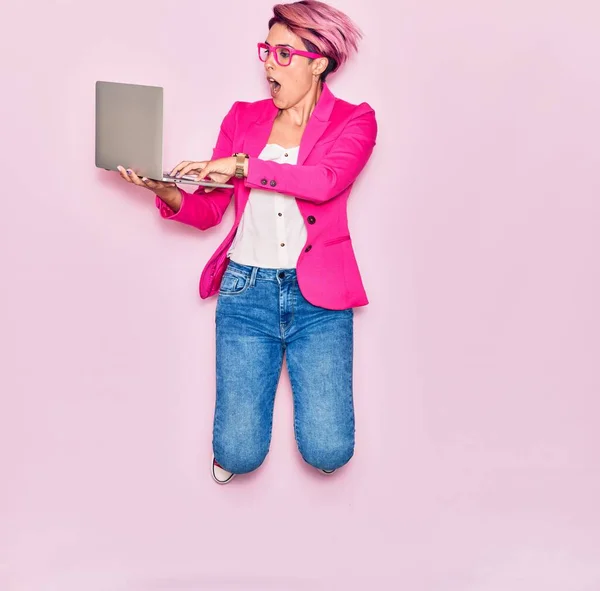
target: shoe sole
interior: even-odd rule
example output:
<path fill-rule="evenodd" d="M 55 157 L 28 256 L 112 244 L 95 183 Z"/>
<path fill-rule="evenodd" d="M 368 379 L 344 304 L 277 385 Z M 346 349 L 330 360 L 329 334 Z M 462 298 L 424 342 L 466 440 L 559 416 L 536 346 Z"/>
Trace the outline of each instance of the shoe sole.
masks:
<path fill-rule="evenodd" d="M 213 479 L 217 484 L 224 485 L 229 483 L 235 476 L 235 474 L 231 474 L 231 475 L 227 480 L 223 481 L 218 480 L 215 474 L 214 469 L 214 456 L 213 458 L 213 463 L 211 466 L 211 474 Z"/>

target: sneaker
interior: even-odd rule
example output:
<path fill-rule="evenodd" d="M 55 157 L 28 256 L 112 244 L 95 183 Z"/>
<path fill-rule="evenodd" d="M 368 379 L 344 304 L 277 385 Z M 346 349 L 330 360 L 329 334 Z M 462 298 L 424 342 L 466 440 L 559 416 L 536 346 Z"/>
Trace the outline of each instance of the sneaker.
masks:
<path fill-rule="evenodd" d="M 211 473 L 214 480 L 219 484 L 226 484 L 230 482 L 234 477 L 236 475 L 226 470 L 221 467 L 213 456 L 212 467 Z"/>
<path fill-rule="evenodd" d="M 329 475 L 335 472 L 336 471 L 335 469 L 331 470 L 320 469 L 321 472 L 327 475 Z"/>

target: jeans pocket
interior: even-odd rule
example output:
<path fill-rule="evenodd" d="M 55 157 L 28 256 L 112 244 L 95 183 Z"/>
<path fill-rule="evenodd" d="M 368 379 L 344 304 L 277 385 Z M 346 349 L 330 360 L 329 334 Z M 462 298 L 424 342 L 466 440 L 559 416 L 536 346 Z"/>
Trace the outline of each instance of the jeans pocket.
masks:
<path fill-rule="evenodd" d="M 248 285 L 250 280 L 249 276 L 239 274 L 226 270 L 222 278 L 219 290 L 219 294 L 224 295 L 238 295 L 245 291 Z"/>

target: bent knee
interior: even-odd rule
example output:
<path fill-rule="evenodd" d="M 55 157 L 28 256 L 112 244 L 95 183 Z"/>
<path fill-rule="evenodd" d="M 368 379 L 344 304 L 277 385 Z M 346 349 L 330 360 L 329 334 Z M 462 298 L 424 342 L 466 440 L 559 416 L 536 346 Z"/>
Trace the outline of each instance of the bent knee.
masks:
<path fill-rule="evenodd" d="M 268 446 L 260 445 L 252 445 L 248 443 L 237 445 L 231 445 L 226 442 L 219 442 L 215 440 L 213 443 L 213 450 L 215 458 L 220 465 L 226 470 L 235 474 L 242 474 L 250 472 L 257 469 L 264 461 L 268 452 Z"/>
<path fill-rule="evenodd" d="M 298 445 L 300 453 L 305 461 L 313 467 L 324 470 L 335 470 L 346 464 L 352 457 L 354 453 L 354 438 L 337 438 L 328 440 L 305 442 Z"/>

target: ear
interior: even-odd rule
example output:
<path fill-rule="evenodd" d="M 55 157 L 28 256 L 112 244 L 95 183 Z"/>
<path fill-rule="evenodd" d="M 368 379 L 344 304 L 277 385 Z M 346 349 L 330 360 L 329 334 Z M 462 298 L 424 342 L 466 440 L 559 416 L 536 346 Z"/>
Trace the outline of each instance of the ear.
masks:
<path fill-rule="evenodd" d="M 313 74 L 316 76 L 320 76 L 326 69 L 328 65 L 329 61 L 325 56 L 321 58 L 317 58 L 312 62 L 313 70 Z"/>

